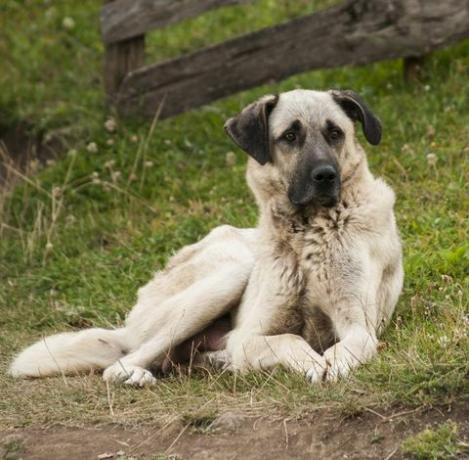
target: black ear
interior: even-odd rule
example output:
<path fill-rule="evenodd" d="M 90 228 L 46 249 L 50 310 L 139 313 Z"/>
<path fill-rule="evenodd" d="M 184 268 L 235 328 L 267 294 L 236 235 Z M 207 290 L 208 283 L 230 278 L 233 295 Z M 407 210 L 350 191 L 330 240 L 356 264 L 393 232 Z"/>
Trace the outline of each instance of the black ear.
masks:
<path fill-rule="evenodd" d="M 272 160 L 270 152 L 270 145 L 268 119 L 278 100 L 278 96 L 266 96 L 242 109 L 241 113 L 227 121 L 224 126 L 226 132 L 237 145 L 262 165 Z"/>
<path fill-rule="evenodd" d="M 354 121 L 360 121 L 365 136 L 369 143 L 373 145 L 377 145 L 380 143 L 382 134 L 382 129 L 380 121 L 373 113 L 367 105 L 359 95 L 352 91 L 337 91 L 335 90 L 330 92 L 334 99 L 341 107 L 348 116 Z"/>

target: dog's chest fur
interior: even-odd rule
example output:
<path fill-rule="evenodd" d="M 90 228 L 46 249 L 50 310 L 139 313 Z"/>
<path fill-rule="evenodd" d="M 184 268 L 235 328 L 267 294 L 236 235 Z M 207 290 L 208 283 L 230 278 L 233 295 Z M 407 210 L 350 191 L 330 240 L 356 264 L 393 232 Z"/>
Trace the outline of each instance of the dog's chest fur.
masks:
<path fill-rule="evenodd" d="M 288 315 L 296 318 L 295 322 L 300 331 L 289 331 L 299 333 L 318 351 L 324 350 L 334 343 L 335 335 L 329 313 L 342 291 L 338 286 L 344 289 L 353 285 L 354 279 L 360 275 L 360 266 L 353 258 L 351 248 L 353 244 L 355 228 L 359 221 L 360 204 L 349 199 L 342 202 L 333 209 L 309 210 L 304 213 L 278 219 L 275 235 L 281 235 L 283 249 L 295 262 L 288 273 L 290 279 L 294 274 L 297 280 L 301 280 L 301 288 L 298 289 L 296 307 L 291 309 Z M 284 325 L 287 312 L 282 313 Z M 278 226 L 284 227 L 280 233 Z"/>
<path fill-rule="evenodd" d="M 336 291 L 337 281 L 343 283 L 356 275 L 356 268 L 351 256 L 350 249 L 354 239 L 354 232 L 360 210 L 358 204 L 343 201 L 333 209 L 322 209 L 307 216 L 296 216 L 291 222 L 291 229 L 289 237 L 291 250 L 295 253 L 298 260 L 298 269 L 301 270 L 306 281 L 306 291 L 314 290 L 319 298 L 330 297 L 332 292 L 329 286 L 333 284 Z"/>
<path fill-rule="evenodd" d="M 346 207 L 341 203 L 336 209 L 329 211 L 323 211 L 318 215 L 307 220 L 304 227 L 302 240 L 298 255 L 300 259 L 300 266 L 307 274 L 308 278 L 312 279 L 317 284 L 328 284 L 328 281 L 333 278 L 338 259 L 343 257 L 342 251 L 339 249 L 345 246 L 350 238 L 350 233 L 351 221 L 353 217 L 353 211 Z"/>

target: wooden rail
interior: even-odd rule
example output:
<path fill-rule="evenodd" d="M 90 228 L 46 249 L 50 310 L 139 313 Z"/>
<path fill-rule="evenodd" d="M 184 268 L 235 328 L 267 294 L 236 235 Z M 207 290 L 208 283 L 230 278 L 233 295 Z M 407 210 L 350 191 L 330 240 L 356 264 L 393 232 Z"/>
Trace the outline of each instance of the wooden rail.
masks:
<path fill-rule="evenodd" d="M 145 33 L 152 29 L 160 28 L 189 18 L 195 17 L 208 10 L 225 6 L 247 3 L 252 0 L 105 0 L 100 17 L 102 37 L 105 44 L 104 73 L 104 83 L 106 92 L 110 101 L 114 99 L 125 76 L 130 72 L 144 66 Z"/>
<path fill-rule="evenodd" d="M 152 117 L 164 99 L 161 117 L 171 116 L 239 91 L 312 69 L 365 64 L 387 59 L 418 57 L 438 48 L 469 37 L 469 2 L 465 0 L 349 0 L 337 6 L 224 42 L 178 58 L 137 69 L 130 69 L 113 98 L 120 113 Z M 129 1 L 119 0 L 114 4 Z"/>
<path fill-rule="evenodd" d="M 188 18 L 195 17 L 208 10 L 224 6 L 246 3 L 251 0 L 115 0 L 104 5 L 101 12 L 101 28 L 103 41 L 108 44 L 125 40 L 142 35 L 152 29 L 159 28 L 176 23 Z"/>

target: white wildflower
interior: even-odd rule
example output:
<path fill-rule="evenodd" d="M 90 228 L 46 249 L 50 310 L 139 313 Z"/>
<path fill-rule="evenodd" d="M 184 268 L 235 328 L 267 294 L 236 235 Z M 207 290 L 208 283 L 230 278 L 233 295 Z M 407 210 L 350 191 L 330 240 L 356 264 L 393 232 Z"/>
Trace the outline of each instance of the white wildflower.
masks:
<path fill-rule="evenodd" d="M 106 144 L 110 146 L 114 145 L 114 139 L 111 138 L 107 140 L 106 143 Z"/>
<path fill-rule="evenodd" d="M 153 161 L 148 161 L 150 160 L 146 161 L 145 160 L 144 165 L 145 167 L 150 168 L 154 165 Z"/>
<path fill-rule="evenodd" d="M 226 165 L 229 167 L 233 167 L 236 163 L 236 155 L 234 152 L 230 151 L 226 153 L 225 158 Z"/>
<path fill-rule="evenodd" d="M 112 118 L 109 118 L 104 124 L 105 129 L 109 132 L 111 133 L 115 132 L 115 131 L 117 127 L 116 121 Z"/>
<path fill-rule="evenodd" d="M 75 22 L 73 18 L 69 17 L 64 17 L 62 23 L 63 28 L 67 30 L 72 30 L 75 26 Z"/>
<path fill-rule="evenodd" d="M 426 133 L 427 137 L 432 138 L 435 136 L 436 132 L 436 131 L 433 125 L 428 125 L 426 131 Z"/>
<path fill-rule="evenodd" d="M 54 186 L 52 190 L 52 196 L 55 198 L 61 197 L 62 191 L 61 187 L 57 186 Z"/>
<path fill-rule="evenodd" d="M 29 164 L 29 171 L 33 173 L 37 171 L 39 168 L 40 163 L 39 162 L 37 159 L 33 159 L 35 160 L 31 160 Z"/>
<path fill-rule="evenodd" d="M 449 344 L 450 340 L 446 335 L 443 335 L 439 337 L 438 340 L 439 345 L 443 347 Z"/>
<path fill-rule="evenodd" d="M 427 164 L 432 167 L 436 165 L 437 161 L 437 157 L 436 154 L 432 153 L 426 154 Z"/>
<path fill-rule="evenodd" d="M 97 173 L 96 171 L 91 174 L 92 182 L 94 184 L 100 184 L 101 181 L 100 180 L 98 172 Z"/>
<path fill-rule="evenodd" d="M 401 148 L 401 152 L 404 153 L 410 153 L 412 149 L 411 149 L 410 145 L 406 143 L 407 144 L 404 144 Z"/>
<path fill-rule="evenodd" d="M 87 146 L 86 148 L 88 152 L 93 153 L 97 153 L 98 151 L 98 147 L 96 143 L 94 142 L 90 142 Z"/>

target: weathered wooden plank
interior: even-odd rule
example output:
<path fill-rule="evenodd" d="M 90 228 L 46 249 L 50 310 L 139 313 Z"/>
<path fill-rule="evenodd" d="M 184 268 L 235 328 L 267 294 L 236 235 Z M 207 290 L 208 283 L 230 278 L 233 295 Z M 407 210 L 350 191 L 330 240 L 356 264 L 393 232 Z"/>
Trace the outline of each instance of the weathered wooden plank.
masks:
<path fill-rule="evenodd" d="M 124 79 L 130 71 L 140 68 L 144 65 L 144 59 L 145 37 L 141 35 L 122 42 L 114 43 L 106 45 L 104 60 L 104 84 L 106 93 L 111 100 L 118 91 L 121 84 Z"/>
<path fill-rule="evenodd" d="M 104 84 L 106 93 L 109 101 L 112 101 L 122 82 L 129 72 L 137 69 L 143 66 L 144 60 L 145 38 L 143 34 L 117 43 L 106 44 L 104 58 Z M 115 0 L 105 0 L 105 5 L 112 5 L 119 2 Z"/>
<path fill-rule="evenodd" d="M 208 10 L 224 6 L 246 3 L 251 0 L 116 0 L 103 6 L 100 18 L 102 35 L 104 43 L 112 43 L 138 36 L 143 34 L 151 29 L 160 28 L 167 25 L 176 23 L 188 18 L 194 17 Z"/>
<path fill-rule="evenodd" d="M 419 56 L 439 47 L 469 37 L 469 9 L 467 0 L 355 0 L 317 13 L 305 16 L 289 22 L 240 37 L 179 58 L 143 68 L 129 74 L 123 82 L 118 101 L 118 107 L 122 113 L 152 116 L 163 99 L 165 103 L 160 117 L 171 116 L 241 90 L 284 78 L 293 74 L 313 69 L 365 64 L 381 60 L 412 56 Z"/>

